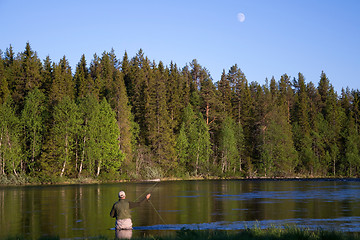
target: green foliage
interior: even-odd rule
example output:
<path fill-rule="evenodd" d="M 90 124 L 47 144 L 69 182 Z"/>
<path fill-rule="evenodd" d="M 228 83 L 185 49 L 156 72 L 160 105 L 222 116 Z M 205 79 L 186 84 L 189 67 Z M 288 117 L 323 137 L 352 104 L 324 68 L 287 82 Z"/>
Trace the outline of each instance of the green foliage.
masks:
<path fill-rule="evenodd" d="M 148 78 L 148 93 L 145 108 L 145 112 L 147 131 L 147 138 L 152 151 L 154 155 L 154 162 L 161 164 L 163 169 L 167 172 L 176 167 L 176 162 L 174 161 L 175 155 L 175 141 L 170 117 L 167 106 L 166 91 L 165 78 L 166 80 L 165 70 L 161 62 L 158 67 L 154 69 L 154 74 Z"/>
<path fill-rule="evenodd" d="M 192 108 L 190 103 L 184 110 L 182 124 L 180 131 L 181 135 L 180 134 L 177 140 L 177 152 L 181 166 L 185 167 L 186 171 L 193 173 L 193 175 L 198 176 L 199 173 L 203 174 L 207 174 L 206 170 L 209 166 L 210 156 L 212 152 L 209 131 L 208 127 L 205 122 L 200 112 L 195 113 Z"/>
<path fill-rule="evenodd" d="M 23 143 L 23 151 L 25 155 L 25 159 L 26 171 L 30 172 L 34 171 L 34 166 L 39 157 L 41 153 L 43 141 L 43 136 L 45 129 L 45 109 L 46 111 L 45 95 L 37 88 L 29 92 L 25 99 L 25 105 L 22 111 L 21 116 L 22 134 L 21 132 Z"/>
<path fill-rule="evenodd" d="M 53 71 L 53 76 L 52 83 L 50 88 L 49 97 L 50 103 L 55 104 L 59 103 L 62 100 L 66 97 L 71 99 L 74 100 L 75 94 L 75 84 L 74 84 L 70 66 L 65 56 L 60 60 L 59 64 L 54 64 Z"/>
<path fill-rule="evenodd" d="M 189 144 L 185 129 L 185 123 L 182 123 L 179 134 L 177 140 L 176 144 L 177 156 L 178 161 L 181 167 L 182 166 L 184 168 L 187 161 L 188 156 L 188 152 L 187 150 L 189 146 Z"/>
<path fill-rule="evenodd" d="M 103 168 L 108 172 L 113 172 L 119 171 L 121 164 L 123 160 L 124 156 L 120 150 L 117 140 L 119 136 L 119 128 L 118 128 L 114 112 L 104 97 L 99 106 L 100 108 L 99 114 L 97 120 L 97 126 L 92 126 L 95 130 L 96 135 L 93 137 L 95 144 L 93 147 L 97 149 L 95 156 L 97 156 L 97 165 L 96 176 L 99 176 L 101 168 Z"/>
<path fill-rule="evenodd" d="M 238 159 L 240 155 L 240 153 L 237 147 L 237 141 L 235 129 L 236 126 L 234 121 L 231 117 L 226 117 L 221 126 L 220 134 L 219 139 L 219 148 L 221 156 L 220 157 L 221 165 L 221 169 L 223 173 L 230 171 L 236 172 L 236 167 L 238 163 Z"/>
<path fill-rule="evenodd" d="M 265 176 L 290 176 L 294 173 L 294 169 L 297 164 L 297 153 L 294 147 L 292 136 L 291 127 L 287 119 L 287 115 L 285 109 L 280 106 L 277 106 L 269 113 L 267 123 L 264 127 L 263 140 L 264 138 L 263 148 L 263 152 L 262 157 Z"/>
<path fill-rule="evenodd" d="M 55 164 L 60 169 L 59 176 L 63 176 L 67 168 L 71 168 L 74 166 L 70 163 L 74 160 L 74 144 L 80 123 L 80 120 L 78 108 L 74 101 L 67 96 L 66 96 L 54 107 L 54 121 L 53 126 L 51 132 L 52 133 L 51 138 L 54 143 L 56 150 L 55 154 L 56 154 Z"/>
<path fill-rule="evenodd" d="M 15 54 L 11 46 L 0 56 L 0 169 L 5 183 L 12 174 L 17 178 L 22 174 L 27 181 L 56 182 L 66 179 L 95 177 L 106 180 L 122 178 L 148 178 L 198 176 L 248 177 L 337 176 L 358 177 L 360 168 L 360 90 L 343 89 L 339 98 L 325 73 L 321 73 L 317 88 L 312 82 L 305 83 L 305 77 L 300 73 L 293 80 L 285 73 L 278 81 L 273 77 L 263 85 L 256 82 L 249 83 L 245 75 L 235 63 L 226 74 L 224 70 L 219 82 L 214 82 L 208 70 L 195 59 L 180 70 L 172 61 L 169 67 L 149 60 L 141 49 L 131 60 L 126 53 L 120 62 L 112 50 L 99 56 L 95 54 L 88 67 L 83 54 L 73 73 L 65 56 L 55 63 L 47 56 L 42 64 L 28 42 L 23 52 Z"/>
<path fill-rule="evenodd" d="M 18 173 L 22 157 L 22 153 L 21 149 L 19 128 L 20 124 L 19 120 L 15 113 L 11 98 L 7 98 L 4 103 L 0 107 L 0 175 L 11 174 L 18 176 Z"/>

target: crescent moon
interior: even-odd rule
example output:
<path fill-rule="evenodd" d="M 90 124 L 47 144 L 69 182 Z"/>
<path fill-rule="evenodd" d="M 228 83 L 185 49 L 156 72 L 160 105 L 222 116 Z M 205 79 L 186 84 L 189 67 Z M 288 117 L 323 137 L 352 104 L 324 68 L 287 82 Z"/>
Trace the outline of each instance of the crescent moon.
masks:
<path fill-rule="evenodd" d="M 245 21 L 245 17 L 244 13 L 238 13 L 237 16 L 239 22 L 244 22 Z"/>

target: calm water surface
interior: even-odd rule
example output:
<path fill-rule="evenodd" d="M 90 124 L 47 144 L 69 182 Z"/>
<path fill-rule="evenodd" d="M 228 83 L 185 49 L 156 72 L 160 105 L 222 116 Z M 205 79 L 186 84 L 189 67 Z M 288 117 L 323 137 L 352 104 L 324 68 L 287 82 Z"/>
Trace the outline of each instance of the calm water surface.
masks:
<path fill-rule="evenodd" d="M 139 236 L 147 234 L 164 234 L 184 227 L 190 229 L 204 229 L 237 230 L 247 228 L 255 225 L 262 228 L 273 226 L 295 225 L 312 229 L 320 228 L 360 232 L 360 180 L 283 180 L 279 181 L 263 180 L 218 180 L 214 181 L 171 181 L 158 183 L 152 192 L 151 203 L 145 203 L 131 212 L 134 226 L 133 236 Z M 9 236 L 21 235 L 30 238 L 37 238 L 41 236 L 58 236 L 62 238 L 79 238 L 103 235 L 111 238 L 114 237 L 114 219 L 110 218 L 109 213 L 113 204 L 117 199 L 117 195 L 120 190 L 126 190 L 128 200 L 134 200 L 155 184 L 151 183 L 126 183 L 89 185 L 5 187 L 0 188 L 0 239 Z"/>

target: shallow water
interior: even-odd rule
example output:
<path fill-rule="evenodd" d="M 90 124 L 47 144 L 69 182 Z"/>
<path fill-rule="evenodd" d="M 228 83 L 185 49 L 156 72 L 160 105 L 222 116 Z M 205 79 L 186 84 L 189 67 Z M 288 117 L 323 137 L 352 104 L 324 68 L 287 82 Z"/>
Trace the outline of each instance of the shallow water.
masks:
<path fill-rule="evenodd" d="M 157 184 L 152 193 L 151 204 L 146 202 L 141 206 L 133 210 L 132 215 L 134 227 L 131 236 L 137 236 L 151 234 L 163 234 L 183 228 L 198 229 L 239 230 L 254 226 L 262 228 L 274 226 L 281 227 L 292 225 L 314 229 L 318 228 L 360 232 L 360 180 L 324 180 L 227 180 L 205 181 L 177 181 L 161 182 Z M 155 184 L 147 183 L 135 183 L 101 184 L 92 185 L 5 187 L 0 188 L 0 237 L 20 235 L 30 238 L 37 238 L 41 236 L 58 236 L 62 238 L 79 238 L 103 235 L 113 238 L 114 234 L 114 221 L 109 215 L 112 205 L 117 199 L 117 193 L 121 190 L 126 190 L 128 200 L 134 200 Z"/>

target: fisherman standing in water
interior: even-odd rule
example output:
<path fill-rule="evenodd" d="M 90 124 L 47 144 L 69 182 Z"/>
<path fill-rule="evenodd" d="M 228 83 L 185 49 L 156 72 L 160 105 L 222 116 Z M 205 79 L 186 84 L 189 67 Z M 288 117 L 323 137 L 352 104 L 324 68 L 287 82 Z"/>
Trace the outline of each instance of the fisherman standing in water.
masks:
<path fill-rule="evenodd" d="M 117 232 L 121 230 L 131 230 L 132 228 L 132 223 L 130 209 L 137 207 L 146 200 L 149 200 L 151 193 L 147 194 L 145 198 L 138 202 L 131 202 L 125 199 L 126 195 L 124 191 L 120 191 L 118 195 L 119 197 L 119 201 L 115 202 L 111 210 L 110 215 L 111 217 L 116 218 L 115 229 Z"/>

